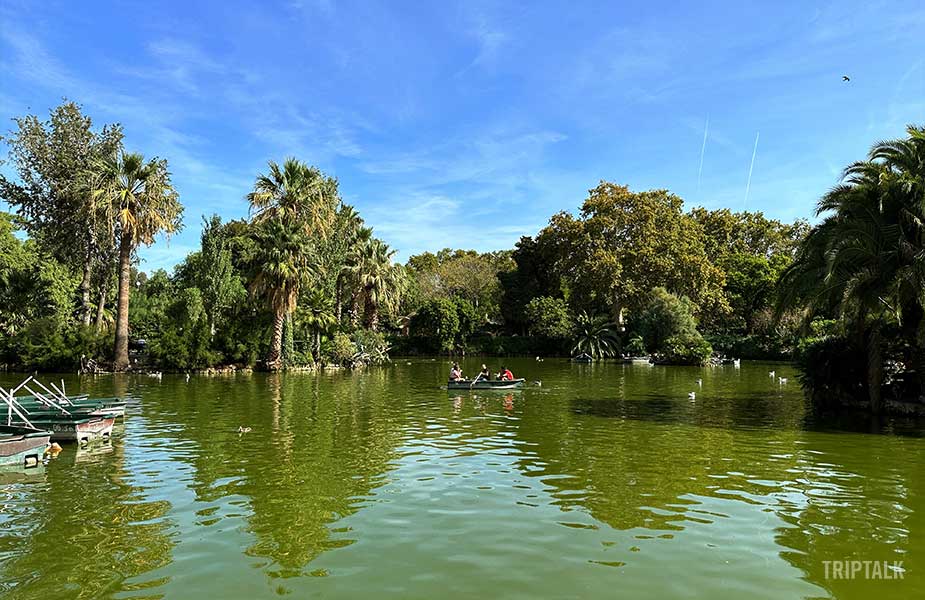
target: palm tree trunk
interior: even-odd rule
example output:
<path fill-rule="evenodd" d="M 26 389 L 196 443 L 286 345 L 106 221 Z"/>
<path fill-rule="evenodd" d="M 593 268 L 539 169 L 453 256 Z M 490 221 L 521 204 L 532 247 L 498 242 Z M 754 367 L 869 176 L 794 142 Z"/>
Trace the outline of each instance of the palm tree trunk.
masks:
<path fill-rule="evenodd" d="M 108 289 L 108 283 L 105 283 L 100 286 L 99 298 L 97 306 L 95 321 L 95 329 L 98 334 L 102 330 L 103 320 Z"/>
<path fill-rule="evenodd" d="M 282 343 L 283 331 L 286 315 L 285 311 L 281 310 L 277 310 L 274 319 L 274 325 L 271 340 L 269 353 L 266 364 L 267 368 L 272 371 L 278 370 L 281 365 Z"/>
<path fill-rule="evenodd" d="M 133 248 L 133 241 L 131 233 L 123 232 L 121 236 L 119 255 L 119 282 L 114 357 L 114 370 L 119 371 L 127 370 L 130 366 L 128 352 L 129 322 L 129 304 L 131 285 L 131 256 Z"/>
<path fill-rule="evenodd" d="M 883 374 L 883 366 L 881 340 L 881 333 L 879 324 L 874 324 L 869 334 L 867 342 L 868 366 L 868 390 L 870 402 L 870 409 L 873 414 L 880 414 L 883 407 L 882 392 Z"/>
<path fill-rule="evenodd" d="M 372 294 L 366 292 L 365 308 L 365 312 L 367 327 L 373 331 L 377 331 L 379 318 L 379 308 L 377 303 L 372 298 Z"/>
<path fill-rule="evenodd" d="M 335 296 L 335 313 L 337 324 L 340 325 L 342 317 L 342 296 L 343 292 L 342 287 L 342 282 L 339 277 L 336 283 Z"/>
<path fill-rule="evenodd" d="M 360 291 L 358 290 L 354 292 L 351 298 L 351 320 L 354 327 L 358 326 L 360 322 Z"/>
<path fill-rule="evenodd" d="M 320 358 L 321 331 L 317 328 L 314 332 L 313 355 L 313 359 L 317 362 Z"/>
<path fill-rule="evenodd" d="M 91 313 L 90 292 L 92 269 L 92 247 L 88 243 L 82 271 L 82 277 L 79 288 L 80 289 L 81 315 L 81 321 L 84 326 L 89 326 L 91 321 Z"/>

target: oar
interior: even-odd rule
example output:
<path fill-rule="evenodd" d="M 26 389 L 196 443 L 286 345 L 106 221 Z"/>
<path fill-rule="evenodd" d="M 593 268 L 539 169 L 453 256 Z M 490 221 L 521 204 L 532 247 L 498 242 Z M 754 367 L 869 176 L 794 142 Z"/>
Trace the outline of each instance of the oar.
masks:
<path fill-rule="evenodd" d="M 71 413 L 53 401 L 36 392 L 27 386 L 26 385 L 26 389 L 33 395 L 43 403 L 56 409 L 60 411 L 65 414 L 70 415 Z"/>
<path fill-rule="evenodd" d="M 3 390 L 0 388 L 0 395 L 8 405 L 8 425 L 12 425 L 12 413 L 15 412 L 26 426 L 33 429 L 37 429 L 29 420 L 14 404 L 16 404 L 11 392 L 7 392 L 7 397 L 3 397 Z"/>

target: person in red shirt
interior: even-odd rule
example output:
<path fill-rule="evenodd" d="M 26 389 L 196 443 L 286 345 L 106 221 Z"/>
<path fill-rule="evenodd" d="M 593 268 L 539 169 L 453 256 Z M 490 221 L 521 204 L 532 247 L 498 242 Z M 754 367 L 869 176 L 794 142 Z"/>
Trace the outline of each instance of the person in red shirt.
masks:
<path fill-rule="evenodd" d="M 505 367 L 501 367 L 501 379 L 504 381 L 513 381 L 514 379 L 512 372 Z"/>

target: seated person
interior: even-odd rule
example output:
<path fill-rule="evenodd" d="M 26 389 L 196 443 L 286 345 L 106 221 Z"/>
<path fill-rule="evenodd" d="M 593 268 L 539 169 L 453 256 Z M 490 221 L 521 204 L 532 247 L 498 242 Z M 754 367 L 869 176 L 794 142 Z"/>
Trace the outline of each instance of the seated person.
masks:
<path fill-rule="evenodd" d="M 506 381 L 513 381 L 514 379 L 512 372 L 505 367 L 502 367 L 500 372 L 501 374 L 501 380 Z"/>
<path fill-rule="evenodd" d="M 458 364 L 454 362 L 450 372 L 449 379 L 451 381 L 459 381 L 464 379 L 463 375 L 460 368 Z"/>
<path fill-rule="evenodd" d="M 476 381 L 483 380 L 490 380 L 490 371 L 484 363 L 479 374 L 476 378 Z"/>

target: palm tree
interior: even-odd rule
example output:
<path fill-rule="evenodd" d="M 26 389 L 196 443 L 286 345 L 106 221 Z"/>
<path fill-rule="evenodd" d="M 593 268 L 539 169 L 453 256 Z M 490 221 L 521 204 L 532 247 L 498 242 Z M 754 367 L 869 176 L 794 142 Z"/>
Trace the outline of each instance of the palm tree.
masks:
<path fill-rule="evenodd" d="M 373 232 L 371 228 L 361 226 L 356 233 L 355 238 L 347 254 L 345 262 L 338 275 L 338 285 L 342 296 L 349 290 L 349 307 L 348 311 L 353 327 L 360 326 L 360 304 L 363 298 L 363 289 L 360 283 L 361 274 L 364 269 L 365 252 L 367 247 L 373 239 Z"/>
<path fill-rule="evenodd" d="M 882 406 L 881 385 L 883 380 L 882 331 L 887 324 L 896 323 L 911 351 L 911 358 L 920 373 L 925 372 L 925 128 L 908 127 L 909 138 L 875 144 L 866 161 L 854 163 L 845 170 L 843 181 L 818 202 L 816 214 L 824 218 L 811 232 L 799 250 L 796 260 L 781 277 L 779 311 L 791 306 L 802 308 L 807 322 L 816 316 L 833 314 L 839 316 L 844 329 L 857 339 L 868 355 L 868 386 L 871 410 L 878 413 Z"/>
<path fill-rule="evenodd" d="M 166 161 L 155 159 L 146 162 L 142 154 L 121 152 L 112 154 L 100 163 L 93 184 L 92 196 L 104 209 L 108 221 L 118 240 L 119 251 L 118 296 L 114 356 L 114 370 L 121 371 L 129 368 L 128 346 L 129 328 L 128 320 L 131 283 L 131 261 L 138 244 L 151 245 L 157 234 L 164 233 L 168 235 L 180 229 L 183 208 L 171 183 Z"/>
<path fill-rule="evenodd" d="M 356 247 L 348 262 L 347 272 L 356 286 L 352 298 L 353 318 L 358 321 L 361 299 L 364 305 L 365 325 L 375 332 L 378 328 L 380 309 L 384 307 L 395 308 L 404 288 L 404 274 L 400 266 L 393 264 L 395 251 L 389 248 L 387 244 L 376 238 L 368 237 Z"/>
<path fill-rule="evenodd" d="M 341 323 L 345 288 L 351 287 L 351 271 L 349 267 L 349 263 L 352 251 L 372 236 L 372 229 L 364 227 L 364 222 L 354 207 L 349 205 L 342 205 L 337 214 L 335 232 L 337 250 L 333 252 L 334 271 L 337 275 L 335 281 L 335 305 L 334 310 L 337 322 Z"/>
<path fill-rule="evenodd" d="M 322 334 L 329 333 L 337 322 L 329 297 L 319 288 L 314 288 L 302 304 L 298 314 L 298 321 L 310 331 L 312 336 L 312 345 L 311 349 L 313 357 L 317 362 L 320 356 Z"/>
<path fill-rule="evenodd" d="M 254 222 L 259 223 L 267 220 L 278 219 L 301 222 L 308 234 L 319 234 L 325 238 L 330 232 L 339 202 L 336 180 L 326 176 L 318 169 L 293 158 L 286 158 L 282 166 L 273 161 L 268 162 L 268 175 L 259 174 L 255 183 L 254 190 L 247 195 Z"/>
<path fill-rule="evenodd" d="M 287 316 L 295 309 L 302 284 L 307 275 L 313 275 L 309 259 L 308 240 L 303 228 L 298 224 L 277 217 L 254 225 L 253 234 L 255 253 L 250 257 L 251 273 L 249 289 L 251 293 L 265 299 L 274 314 L 272 335 L 266 365 L 269 370 L 278 370 L 282 365 L 282 346 L 284 322 Z"/>
<path fill-rule="evenodd" d="M 577 315 L 575 329 L 575 343 L 572 349 L 572 355 L 585 353 L 597 359 L 609 357 L 617 354 L 619 347 L 619 341 L 613 324 L 604 316 L 590 317 L 585 311 Z"/>

